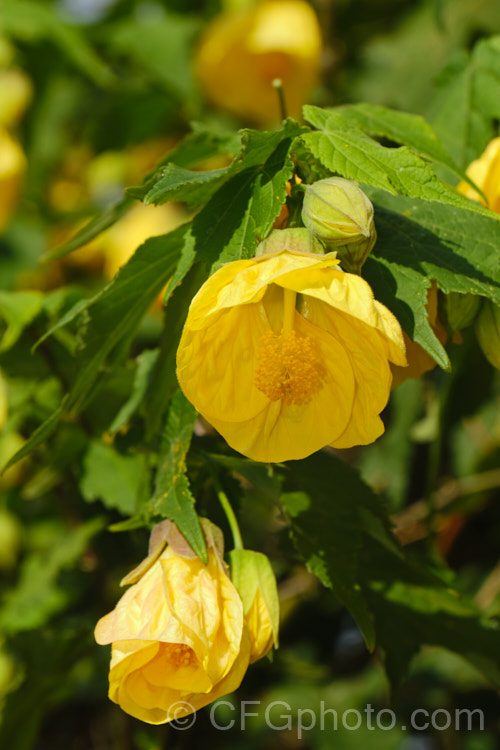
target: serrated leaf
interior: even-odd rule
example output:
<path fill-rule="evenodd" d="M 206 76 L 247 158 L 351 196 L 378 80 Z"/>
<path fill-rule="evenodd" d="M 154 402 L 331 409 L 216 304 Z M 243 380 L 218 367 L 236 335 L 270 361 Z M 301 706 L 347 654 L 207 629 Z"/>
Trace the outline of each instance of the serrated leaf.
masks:
<path fill-rule="evenodd" d="M 429 118 L 439 137 L 460 166 L 464 168 L 481 153 L 487 143 L 496 133 L 496 121 L 500 116 L 500 35 L 479 41 L 470 54 L 462 51 L 456 53 L 437 81 L 436 93 L 429 110 Z"/>
<path fill-rule="evenodd" d="M 500 679 L 500 671 L 496 654 L 500 628 L 497 620 L 484 618 L 477 609 L 439 577 L 405 555 L 390 532 L 380 499 L 364 484 L 355 470 L 333 456 L 319 453 L 306 460 L 286 466 L 293 471 L 286 481 L 292 492 L 283 496 L 284 505 L 289 515 L 294 543 L 309 567 L 352 613 L 372 646 L 374 641 L 382 652 L 387 672 L 393 684 L 398 684 L 407 672 L 410 660 L 423 644 L 439 645 L 456 652 L 479 669 L 498 686 Z"/>
<path fill-rule="evenodd" d="M 160 453 L 160 461 L 155 484 L 154 494 L 146 509 L 150 516 L 170 519 L 176 524 L 194 551 L 206 565 L 208 557 L 205 540 L 199 519 L 194 508 L 195 500 L 190 491 L 185 462 L 197 416 L 196 410 L 187 400 L 181 391 L 177 391 L 171 402 Z"/>
<path fill-rule="evenodd" d="M 369 648 L 373 649 L 375 638 L 373 623 L 360 587 L 358 571 L 358 561 L 361 545 L 361 527 L 358 508 L 365 503 L 372 505 L 373 497 L 369 487 L 363 484 L 356 473 L 337 458 L 318 452 L 306 460 L 287 464 L 282 502 L 290 519 L 294 544 L 309 568 L 335 595 L 338 600 L 349 609 L 362 631 Z"/>
<path fill-rule="evenodd" d="M 138 509 L 138 504 L 145 485 L 146 465 L 144 455 L 121 455 L 113 446 L 97 441 L 91 441 L 83 461 L 83 475 L 79 485 L 84 499 L 88 502 L 99 500 L 109 509 L 115 509 L 124 515 L 132 516 Z"/>
<path fill-rule="evenodd" d="M 483 216 L 440 204 L 413 200 L 400 196 L 392 196 L 382 190 L 366 189 L 376 207 L 375 216 L 378 238 L 372 254 L 363 268 L 363 274 L 374 290 L 376 297 L 392 310 L 409 336 L 423 346 L 445 370 L 449 367 L 448 358 L 429 326 L 425 307 L 427 291 L 432 278 L 445 293 L 454 291 L 485 296 L 500 305 L 500 268 L 497 261 L 500 242 L 500 225 L 492 212 Z"/>
<path fill-rule="evenodd" d="M 443 147 L 429 123 L 422 116 L 364 103 L 352 105 L 344 105 L 334 108 L 329 108 L 325 111 L 333 113 L 338 112 L 344 119 L 371 136 L 388 138 L 400 144 L 408 146 L 420 155 L 426 156 L 435 161 L 442 164 L 460 176 L 465 177 L 464 173 Z"/>
<path fill-rule="evenodd" d="M 230 167 L 206 171 L 193 171 L 185 169 L 169 163 L 153 188 L 148 191 L 144 198 L 146 204 L 160 205 L 172 200 L 183 201 L 190 205 L 198 205 L 206 202 L 227 178 Z"/>
<path fill-rule="evenodd" d="M 107 286 L 91 300 L 84 312 L 85 324 L 82 334 L 82 345 L 76 356 L 77 376 L 69 395 L 67 407 L 77 412 L 97 377 L 100 367 L 112 349 L 134 332 L 142 318 L 173 272 L 183 245 L 186 227 L 181 227 L 166 235 L 151 238 L 138 248 L 134 254 Z"/>
<path fill-rule="evenodd" d="M 488 215 L 488 209 L 479 204 L 464 197 L 447 184 L 438 179 L 429 163 L 421 158 L 407 147 L 387 148 L 378 143 L 361 131 L 352 127 L 352 123 L 344 119 L 338 111 L 332 114 L 315 107 L 307 106 L 303 110 L 308 121 L 319 130 L 302 135 L 303 141 L 316 157 L 329 169 L 347 178 L 383 189 L 391 193 L 459 207 L 467 211 Z"/>

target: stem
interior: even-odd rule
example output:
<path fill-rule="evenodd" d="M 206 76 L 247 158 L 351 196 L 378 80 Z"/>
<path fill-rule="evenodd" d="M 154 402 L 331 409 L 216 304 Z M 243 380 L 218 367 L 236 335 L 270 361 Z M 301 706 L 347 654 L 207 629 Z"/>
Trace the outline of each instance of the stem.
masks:
<path fill-rule="evenodd" d="M 272 81 L 272 85 L 275 89 L 278 97 L 280 111 L 282 120 L 285 120 L 288 116 L 285 98 L 282 79 L 277 78 Z"/>
<path fill-rule="evenodd" d="M 235 514 L 227 496 L 221 487 L 218 481 L 214 478 L 217 495 L 228 521 L 231 531 L 233 539 L 234 548 L 238 550 L 244 549 L 243 543 L 238 523 Z"/>

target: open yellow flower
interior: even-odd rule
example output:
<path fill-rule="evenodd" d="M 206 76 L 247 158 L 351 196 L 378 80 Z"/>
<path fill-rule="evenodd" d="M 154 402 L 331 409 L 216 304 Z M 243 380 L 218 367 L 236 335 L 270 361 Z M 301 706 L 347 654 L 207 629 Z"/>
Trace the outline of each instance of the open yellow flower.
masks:
<path fill-rule="evenodd" d="M 457 187 L 458 191 L 467 197 L 482 203 L 495 212 L 500 214 L 500 136 L 490 141 L 482 155 L 468 166 L 466 172 L 468 176 L 482 191 L 487 199 L 487 204 L 484 200 L 467 182 L 461 181 Z"/>
<path fill-rule="evenodd" d="M 171 522 L 165 522 L 156 528 L 166 528 L 169 544 L 164 550 L 165 536 L 155 543 L 152 535 L 153 549 L 149 557 L 123 580 L 121 584 L 134 583 L 123 596 L 113 611 L 101 619 L 96 626 L 95 637 L 99 644 L 112 644 L 109 697 L 130 715 L 152 724 L 165 723 L 196 710 L 238 687 L 248 666 L 250 657 L 250 640 L 240 597 L 229 577 L 227 567 L 223 561 L 222 533 L 206 519 L 202 520 L 208 547 L 208 564 L 204 565 L 195 555 Z"/>
<path fill-rule="evenodd" d="M 278 99 L 271 82 L 277 78 L 282 79 L 289 114 L 299 117 L 302 106 L 319 79 L 321 44 L 321 36 L 318 21 L 312 7 L 303 0 L 265 0 L 248 9 L 223 14 L 208 26 L 197 54 L 196 66 L 200 80 L 207 95 L 216 105 L 241 117 L 262 124 L 279 121 Z"/>
<path fill-rule="evenodd" d="M 357 275 L 345 273 L 340 269 L 334 253 L 323 255 L 285 249 L 248 260 L 235 261 L 221 268 L 205 283 L 192 301 L 177 353 L 177 373 L 182 390 L 197 409 L 224 437 L 233 448 L 256 461 L 276 462 L 303 458 L 327 445 L 344 448 L 373 442 L 385 429 L 379 415 L 387 403 L 392 377 L 388 360 L 400 365 L 406 365 L 405 349 L 400 325 L 387 308 L 375 300 L 368 284 Z M 291 232 L 310 234 L 305 230 L 277 230 L 271 235 L 273 246 L 286 247 Z"/>

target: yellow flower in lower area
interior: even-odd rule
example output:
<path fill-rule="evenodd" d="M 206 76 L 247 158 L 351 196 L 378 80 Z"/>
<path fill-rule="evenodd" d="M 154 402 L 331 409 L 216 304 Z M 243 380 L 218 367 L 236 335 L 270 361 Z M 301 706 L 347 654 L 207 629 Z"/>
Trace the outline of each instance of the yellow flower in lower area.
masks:
<path fill-rule="evenodd" d="M 487 203 L 466 181 L 461 181 L 457 187 L 457 190 L 464 195 L 485 205 L 495 212 L 500 213 L 500 136 L 491 140 L 481 156 L 470 164 L 466 171 L 467 176 L 481 189 L 487 199 Z"/>
<path fill-rule="evenodd" d="M 197 54 L 196 65 L 199 77 L 208 97 L 218 106 L 239 116 L 261 124 L 276 122 L 280 117 L 277 95 L 272 86 L 272 81 L 277 78 L 282 80 L 289 114 L 300 118 L 302 106 L 319 79 L 321 44 L 321 36 L 318 21 L 312 7 L 303 0 L 266 0 L 249 9 L 223 14 L 207 27 Z"/>
<path fill-rule="evenodd" d="M 97 643 L 112 644 L 109 697 L 130 715 L 152 724 L 165 723 L 202 707 L 219 697 L 235 690 L 239 685 L 249 664 L 250 654 L 250 639 L 239 594 L 230 579 L 222 555 L 222 536 L 219 529 L 202 518 L 208 549 L 208 564 L 204 565 L 194 554 L 178 531 L 164 550 L 164 540 L 153 551 L 149 558 L 121 583 L 136 581 L 123 596 L 114 610 L 99 621 L 95 633 Z"/>
<path fill-rule="evenodd" d="M 20 145 L 4 128 L 0 126 L 0 232 L 5 228 L 17 204 L 22 183 L 26 167 L 26 158 Z"/>
<path fill-rule="evenodd" d="M 327 445 L 344 448 L 373 442 L 385 430 L 379 415 L 387 403 L 392 379 L 388 360 L 400 365 L 406 365 L 405 349 L 400 324 L 386 307 L 374 299 L 371 288 L 362 278 L 340 270 L 334 253 L 324 255 L 285 249 L 252 259 L 232 262 L 221 268 L 205 283 L 192 301 L 177 353 L 177 373 L 182 390 L 197 409 L 224 437 L 233 448 L 257 461 L 275 462 L 303 458 Z M 308 232 L 304 230 L 276 230 L 271 236 L 274 242 L 286 247 L 290 232 Z"/>

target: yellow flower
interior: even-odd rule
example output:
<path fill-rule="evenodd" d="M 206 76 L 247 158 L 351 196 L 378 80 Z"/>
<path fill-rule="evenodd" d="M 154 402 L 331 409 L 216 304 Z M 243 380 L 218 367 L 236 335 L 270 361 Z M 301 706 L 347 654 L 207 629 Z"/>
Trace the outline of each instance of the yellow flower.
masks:
<path fill-rule="evenodd" d="M 0 124 L 6 127 L 12 127 L 16 125 L 24 113 L 32 97 L 33 89 L 31 81 L 23 71 L 16 69 L 9 69 L 5 70 L 0 70 Z"/>
<path fill-rule="evenodd" d="M 208 97 L 214 104 L 239 116 L 263 124 L 279 120 L 278 100 L 271 81 L 279 77 L 283 83 L 289 115 L 300 116 L 302 106 L 319 79 L 321 36 L 318 21 L 311 6 L 302 0 L 269 0 L 249 9 L 224 14 L 219 17 L 207 28 L 197 55 L 196 66 L 199 77 Z"/>
<path fill-rule="evenodd" d="M 481 157 L 470 164 L 466 171 L 466 173 L 471 179 L 482 191 L 487 199 L 487 204 L 483 199 L 467 182 L 461 181 L 457 187 L 457 190 L 464 195 L 485 205 L 495 212 L 500 213 L 500 136 L 490 141 Z"/>
<path fill-rule="evenodd" d="M 375 299 L 369 285 L 357 275 L 343 273 L 333 253 L 322 255 L 285 249 L 248 260 L 235 261 L 221 268 L 205 283 L 192 301 L 177 353 L 177 373 L 182 390 L 197 409 L 224 437 L 233 448 L 257 461 L 275 462 L 303 458 L 327 445 L 343 448 L 372 442 L 385 430 L 379 414 L 387 403 L 392 379 L 388 360 L 401 365 L 407 364 L 401 328 L 395 317 Z M 277 230 L 271 236 L 274 242 L 286 244 L 286 233 L 306 230 Z"/>
<path fill-rule="evenodd" d="M 0 126 L 0 233 L 7 224 L 17 203 L 24 173 L 26 168 L 26 159 L 23 150 L 19 144 L 4 128 Z"/>
<path fill-rule="evenodd" d="M 142 564 L 123 580 L 122 584 L 137 581 L 123 596 L 113 611 L 98 622 L 95 633 L 97 643 L 112 644 L 109 697 L 130 715 L 152 724 L 165 723 L 202 707 L 219 697 L 235 690 L 239 685 L 249 664 L 250 640 L 240 597 L 228 574 L 227 568 L 222 558 L 222 533 L 206 519 L 201 519 L 208 545 L 208 564 L 204 565 L 194 554 L 172 523 L 166 522 L 157 526 L 168 529 L 169 546 L 164 550 L 165 537 Z"/>

